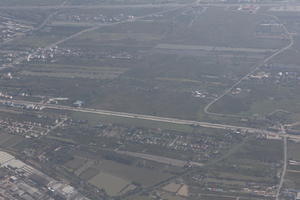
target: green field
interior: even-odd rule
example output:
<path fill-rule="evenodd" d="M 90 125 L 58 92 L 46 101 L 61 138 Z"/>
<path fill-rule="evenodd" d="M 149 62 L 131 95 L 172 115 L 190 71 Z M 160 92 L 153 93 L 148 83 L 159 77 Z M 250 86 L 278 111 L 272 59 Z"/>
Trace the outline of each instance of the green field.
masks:
<path fill-rule="evenodd" d="M 26 5 L 27 6 L 34 5 L 34 6 L 38 5 L 42 6 L 51 5 L 58 5 L 62 3 L 64 1 L 62 0 L 50 0 L 52 1 L 44 0 L 25 0 L 27 1 L 21 0 L 1 0 L 0 5 L 1 6 L 22 6 Z"/>

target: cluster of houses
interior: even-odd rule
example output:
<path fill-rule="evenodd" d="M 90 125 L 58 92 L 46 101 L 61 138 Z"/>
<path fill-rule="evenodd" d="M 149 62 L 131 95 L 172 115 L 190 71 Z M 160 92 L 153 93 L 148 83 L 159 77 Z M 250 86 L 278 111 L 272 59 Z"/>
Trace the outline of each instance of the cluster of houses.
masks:
<path fill-rule="evenodd" d="M 87 22 L 92 23 L 90 22 L 99 23 L 113 23 L 122 21 L 130 19 L 134 19 L 134 16 L 132 15 L 127 15 L 122 13 L 114 16 L 107 16 L 100 13 L 99 12 L 95 13 L 86 13 L 76 14 L 66 12 L 59 14 L 56 18 L 57 20 L 62 21 L 66 21 L 79 23 L 83 23 Z"/>
<path fill-rule="evenodd" d="M 19 34 L 25 33 L 31 30 L 32 28 L 32 27 L 18 23 L 14 21 L 4 17 L 4 19 L 2 18 L 0 22 L 0 42 L 3 42 L 8 41 L 14 38 Z"/>
<path fill-rule="evenodd" d="M 108 126 L 103 126 L 99 127 L 101 131 L 98 136 L 107 137 L 113 137 L 118 139 L 120 144 L 124 144 L 126 146 L 127 143 L 134 143 L 142 145 L 151 145 L 156 146 L 169 151 L 180 152 L 185 152 L 188 154 L 193 154 L 198 156 L 195 157 L 196 161 L 203 161 L 208 160 L 221 154 L 223 150 L 224 150 L 237 141 L 236 135 L 239 134 L 229 132 L 225 134 L 225 138 L 221 141 L 216 138 L 212 136 L 198 134 L 200 135 L 196 138 L 184 135 L 179 135 L 165 131 L 161 131 L 158 135 L 155 130 L 152 131 L 140 129 L 131 130 L 126 128 L 115 125 Z"/>
<path fill-rule="evenodd" d="M 28 121 L 20 122 L 13 120 L 2 120 L 1 118 L 0 122 L 1 130 L 9 134 L 18 135 L 27 138 L 36 138 L 42 135 L 45 133 L 48 127 L 46 126 L 44 126 L 40 123 L 32 122 Z"/>
<path fill-rule="evenodd" d="M 29 104 L 15 103 L 10 101 L 6 101 L 2 103 L 4 105 L 10 107 L 22 109 L 33 110 L 37 110 L 37 111 L 45 109 L 44 108 L 44 107 L 39 105 L 33 104 Z"/>
<path fill-rule="evenodd" d="M 56 46 L 55 47 L 47 48 L 46 49 L 42 48 L 38 48 L 34 53 L 30 53 L 27 57 L 27 62 L 38 62 L 36 61 L 43 62 L 55 62 L 55 58 L 62 56 L 66 57 L 73 56 L 81 56 L 82 54 L 82 52 L 81 51 L 77 49 L 61 48 L 60 48 Z"/>

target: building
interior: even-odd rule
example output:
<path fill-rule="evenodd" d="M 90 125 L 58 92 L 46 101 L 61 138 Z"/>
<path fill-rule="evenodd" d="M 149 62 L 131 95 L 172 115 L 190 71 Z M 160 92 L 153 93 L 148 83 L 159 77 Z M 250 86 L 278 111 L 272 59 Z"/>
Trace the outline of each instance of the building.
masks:
<path fill-rule="evenodd" d="M 84 103 L 83 101 L 78 100 L 76 101 L 72 104 L 76 107 L 82 107 Z"/>
<path fill-rule="evenodd" d="M 300 200 L 300 192 L 297 192 L 296 199 L 296 200 Z"/>

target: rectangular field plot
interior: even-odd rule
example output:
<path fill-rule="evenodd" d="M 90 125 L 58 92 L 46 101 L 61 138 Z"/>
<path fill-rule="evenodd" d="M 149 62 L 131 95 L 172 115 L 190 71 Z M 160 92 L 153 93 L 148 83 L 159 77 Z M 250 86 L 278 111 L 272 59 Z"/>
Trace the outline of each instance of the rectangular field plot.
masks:
<path fill-rule="evenodd" d="M 117 77 L 123 73 L 128 69 L 124 68 L 104 67 L 91 67 L 68 65 L 46 65 L 41 64 L 37 65 L 29 65 L 26 69 L 21 72 L 22 75 L 29 76 L 44 76 L 48 77 L 65 78 L 76 78 L 97 79 L 113 79 Z"/>
<path fill-rule="evenodd" d="M 184 50 L 190 50 L 209 51 L 217 51 L 234 52 L 238 52 L 255 53 L 260 53 L 273 52 L 276 50 L 272 49 L 264 49 L 246 48 L 237 48 L 225 47 L 211 46 L 193 45 L 187 45 L 169 44 L 160 44 L 155 47 L 161 49 L 165 49 Z"/>
<path fill-rule="evenodd" d="M 120 193 L 124 187 L 125 188 L 128 184 L 129 186 L 130 182 L 116 176 L 106 173 L 101 172 L 89 180 L 89 184 L 90 183 L 101 189 L 104 189 L 110 196 L 114 196 Z"/>

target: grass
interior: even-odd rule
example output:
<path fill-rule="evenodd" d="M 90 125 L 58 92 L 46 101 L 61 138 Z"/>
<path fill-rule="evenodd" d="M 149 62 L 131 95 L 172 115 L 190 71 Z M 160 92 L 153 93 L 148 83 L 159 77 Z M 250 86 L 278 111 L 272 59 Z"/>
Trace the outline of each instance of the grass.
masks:
<path fill-rule="evenodd" d="M 207 173 L 207 177 L 223 180 L 228 180 L 242 182 L 253 182 L 269 184 L 275 184 L 277 181 L 276 177 L 277 171 L 276 167 L 274 167 L 274 163 L 279 164 L 282 162 L 283 152 L 282 141 L 278 141 L 262 139 L 249 138 L 239 149 L 240 150 L 234 152 L 221 162 L 214 163 L 209 169 L 209 173 Z"/>
<path fill-rule="evenodd" d="M 75 156 L 73 160 L 69 161 L 65 164 L 65 167 L 70 168 L 73 170 L 79 169 L 81 167 L 85 164 L 86 160 L 85 158 L 80 158 L 82 157 Z"/>
<path fill-rule="evenodd" d="M 199 18 L 192 30 L 187 30 L 184 23 L 180 21 L 176 24 L 172 33 L 169 19 L 151 21 L 140 21 L 112 26 L 107 26 L 95 31 L 84 34 L 63 44 L 62 47 L 73 47 L 78 48 L 90 55 L 91 59 L 81 58 L 75 58 L 76 61 L 81 59 L 82 65 L 76 64 L 72 68 L 70 64 L 62 63 L 61 67 L 45 65 L 41 68 L 34 68 L 30 66 L 21 73 L 23 78 L 39 80 L 40 84 L 33 84 L 32 90 L 39 87 L 36 93 L 51 93 L 52 96 L 65 94 L 75 98 L 83 98 L 89 107 L 128 112 L 197 120 L 205 118 L 203 114 L 203 108 L 213 97 L 212 95 L 219 94 L 231 85 L 233 81 L 229 77 L 236 78 L 248 71 L 252 61 L 246 58 L 237 65 L 233 65 L 233 60 L 226 58 L 216 62 L 216 56 L 212 55 L 200 57 L 182 54 L 178 55 L 171 53 L 155 53 L 147 48 L 145 54 L 140 52 L 145 51 L 145 46 L 150 47 L 157 44 L 148 41 L 157 39 L 165 43 L 181 43 L 188 46 L 191 41 L 186 41 L 186 39 L 196 40 L 195 45 L 202 39 L 210 36 L 200 34 L 194 35 L 190 38 L 185 36 L 191 32 L 203 32 L 202 26 L 207 27 L 207 20 L 217 24 L 222 29 L 227 28 L 222 22 L 236 27 L 228 32 L 233 32 L 240 27 L 246 25 L 241 23 L 233 24 L 242 20 L 234 17 L 241 15 L 234 13 L 229 13 L 210 7 L 203 17 Z M 50 36 L 65 35 L 79 28 L 72 27 L 69 32 L 69 27 L 59 26 L 51 26 L 50 32 L 39 33 L 36 37 Z M 103 51 L 113 55 L 125 52 L 134 56 L 125 61 L 103 57 Z M 244 27 L 254 32 L 257 17 L 250 15 L 241 14 L 242 19 L 250 22 L 251 26 Z M 97 69 L 93 66 L 87 68 L 93 61 L 101 66 L 107 66 L 107 62 L 112 64 L 116 70 Z M 199 90 L 209 93 L 208 97 L 204 99 L 192 97 L 192 91 Z M 41 85 L 51 78 L 56 87 L 44 89 Z M 82 87 L 75 90 L 73 85 L 65 83 L 74 81 Z M 235 38 L 227 38 L 228 34 L 223 40 L 235 41 Z M 90 78 L 94 78 L 88 86 L 85 81 Z M 245 29 L 245 37 L 253 38 Z M 112 40 L 116 45 L 108 47 L 104 45 L 111 45 Z M 100 83 L 99 79 L 110 79 Z M 217 13 L 218 18 L 212 17 Z M 77 93 L 73 97 L 70 93 Z M 210 42 L 215 42 L 210 38 Z M 219 46 L 229 46 L 224 44 Z"/>
<path fill-rule="evenodd" d="M 286 176 L 285 177 L 285 181 L 287 185 L 287 187 L 299 190 L 300 188 L 300 173 L 291 172 L 287 172 Z"/>
<path fill-rule="evenodd" d="M 51 44 L 56 42 L 69 36 L 84 29 L 86 27 L 72 27 L 52 26 L 48 26 L 43 29 L 39 31 L 34 33 L 33 35 L 26 37 L 26 39 L 22 38 L 15 40 L 14 41 L 10 43 L 10 48 L 21 48 L 19 47 L 26 48 L 35 48 L 42 47 L 40 48 L 46 47 Z"/>
<path fill-rule="evenodd" d="M 83 36 L 78 37 L 78 40 L 91 40 L 98 43 L 105 42 L 105 43 L 110 42 L 121 41 L 122 43 L 122 40 L 130 39 L 142 42 L 157 41 L 159 41 L 160 40 L 162 36 L 158 34 L 154 35 L 155 34 L 143 33 L 104 33 L 90 32 L 90 33 L 82 35 Z"/>
<path fill-rule="evenodd" d="M 296 142 L 289 141 L 288 146 L 288 159 L 299 161 L 300 161 L 300 153 L 299 155 L 300 147 L 300 143 L 296 143 Z"/>
<path fill-rule="evenodd" d="M 66 78 L 76 78 L 97 79 L 112 79 L 116 78 L 127 70 L 126 68 L 111 67 L 91 66 L 79 66 L 73 65 L 45 64 L 29 64 L 31 65 L 26 65 L 26 67 L 21 73 L 22 75 L 33 76 L 45 76 L 49 77 Z"/>
<path fill-rule="evenodd" d="M 85 179 L 83 180 L 88 180 L 94 177 L 98 174 L 100 170 L 94 167 L 91 167 L 89 168 L 80 174 L 80 178 Z"/>
<path fill-rule="evenodd" d="M 133 166 L 123 164 L 108 160 L 100 160 L 98 164 L 94 163 L 82 172 L 80 173 L 79 177 L 85 180 L 99 188 L 103 188 L 109 195 L 114 196 L 121 192 L 125 187 L 132 183 L 139 184 L 144 187 L 148 187 L 156 184 L 157 183 L 170 177 L 171 175 L 167 173 L 149 169 L 144 168 L 140 168 Z M 71 161 L 64 165 L 65 167 L 70 168 L 71 163 L 75 163 L 79 168 L 76 170 L 72 165 L 73 170 L 77 171 L 82 168 L 82 160 L 74 159 L 76 160 Z M 89 162 L 93 162 L 91 159 Z"/>
<path fill-rule="evenodd" d="M 274 77 L 273 77 L 266 81 L 245 81 L 242 83 L 240 85 L 244 92 L 238 95 L 233 95 L 229 94 L 224 97 L 211 107 L 214 112 L 226 114 L 233 114 L 243 116 L 254 116 L 256 115 L 262 117 L 266 116 L 274 111 L 279 110 L 284 110 L 293 114 L 300 113 L 299 105 L 299 101 L 300 97 L 297 92 L 299 86 L 296 84 L 284 85 L 284 83 L 274 84 Z M 249 89 L 249 93 L 244 90 Z"/>
<path fill-rule="evenodd" d="M 154 200 L 152 198 L 148 196 L 136 195 L 137 196 L 133 196 L 125 200 Z"/>
<path fill-rule="evenodd" d="M 166 179 L 170 177 L 171 175 L 167 173 L 149 169 L 141 168 L 139 168 L 118 163 L 111 161 L 105 160 L 98 166 L 101 171 L 111 174 L 129 181 L 132 182 L 138 183 L 145 187 L 148 187 L 158 183 L 161 181 Z"/>
<path fill-rule="evenodd" d="M 198 84 L 202 83 L 202 82 L 198 80 L 194 80 L 181 78 L 176 78 L 160 77 L 155 78 L 158 80 L 165 81 L 172 81 L 186 83 L 194 83 Z"/>
<path fill-rule="evenodd" d="M 28 6 L 32 5 L 36 6 L 37 5 L 41 6 L 52 5 L 58 5 L 62 3 L 64 1 L 62 0 L 50 0 L 52 1 L 44 0 L 25 0 L 27 1 L 21 0 L 1 0 L 0 6 Z"/>
<path fill-rule="evenodd" d="M 123 188 L 125 188 L 130 182 L 119 177 L 106 173 L 100 172 L 100 173 L 90 179 L 89 182 L 90 183 L 94 185 L 100 189 L 104 189 L 108 195 L 113 196 L 115 196 L 119 194 Z"/>
<path fill-rule="evenodd" d="M 74 141 L 74 140 L 66 138 L 59 137 L 55 136 L 47 135 L 46 137 L 49 139 L 55 140 L 67 143 L 76 144 L 78 143 Z"/>
<path fill-rule="evenodd" d="M 0 147 L 7 149 L 8 148 L 13 148 L 24 140 L 24 138 L 20 136 L 8 134 L 3 133 L 1 134 L 0 135 L 1 139 L 0 143 Z"/>
<path fill-rule="evenodd" d="M 48 96 L 69 96 L 73 101 L 82 97 L 89 107 L 128 112 L 197 120 L 202 120 L 207 117 L 203 114 L 203 108 L 216 95 L 222 92 L 231 85 L 238 78 L 249 71 L 249 67 L 258 60 L 251 59 L 246 55 L 228 52 L 230 58 L 224 58 L 212 52 L 202 56 L 179 53 L 165 52 L 159 53 L 148 47 L 153 47 L 160 43 L 185 46 L 196 45 L 223 46 L 229 48 L 247 48 L 266 49 L 279 47 L 285 42 L 264 40 L 255 38 L 256 25 L 269 18 L 265 16 L 227 11 L 217 8 L 210 8 L 197 19 L 192 27 L 187 28 L 187 24 L 182 13 L 170 13 L 157 19 L 120 24 L 116 26 L 105 26 L 95 31 L 84 34 L 68 41 L 60 46 L 65 47 L 74 47 L 87 54 L 73 59 L 57 58 L 61 65 L 41 65 L 42 67 L 30 65 L 20 74 L 21 78 L 18 82 L 31 89 L 33 93 Z M 49 26 L 25 40 L 15 42 L 15 47 L 43 46 L 82 30 L 82 27 L 58 25 Z M 246 112 L 267 112 L 272 105 L 268 102 L 261 104 L 249 103 L 243 99 L 229 99 L 216 110 L 223 113 L 225 107 L 229 113 L 238 113 L 242 112 L 252 115 Z M 123 13 L 143 13 L 144 9 L 133 10 L 129 9 L 100 9 L 106 15 L 111 15 Z M 125 121 L 130 124 L 140 123 L 144 126 L 157 126 L 162 127 L 166 125 L 141 121 L 112 119 L 116 121 Z M 132 55 L 132 59 L 121 60 L 108 58 L 108 55 L 117 55 L 125 52 Z M 203 99 L 193 97 L 192 92 L 196 90 L 209 93 L 208 97 Z M 96 68 L 97 65 L 107 67 L 109 62 L 113 67 L 113 71 L 102 68 Z M 99 14 L 99 9 L 92 10 L 85 14 L 91 15 Z M 67 15 L 84 12 L 75 10 L 67 10 Z M 236 64 L 232 57 L 245 57 Z M 167 124 L 167 129 L 180 129 L 182 128 Z M 282 102 L 281 107 L 287 106 L 289 102 Z M 149 12 L 153 12 L 157 9 L 145 9 Z M 217 29 L 211 30 L 212 25 Z M 187 14 L 189 18 L 194 16 Z M 92 78 L 96 80 L 86 80 Z M 106 81 L 102 79 L 110 79 Z"/>
<path fill-rule="evenodd" d="M 163 180 L 167 179 L 172 175 L 167 172 L 162 172 L 161 166 L 154 169 L 147 168 L 137 167 L 133 164 L 132 165 L 120 163 L 112 160 L 107 160 L 103 158 L 90 158 L 86 159 L 80 156 L 80 157 L 74 155 L 74 159 L 64 164 L 64 167 L 68 169 L 76 175 L 85 180 L 93 182 L 96 186 L 99 178 L 99 177 L 93 180 L 92 179 L 100 173 L 101 178 L 104 175 L 102 173 L 106 174 L 105 177 L 109 179 L 110 176 L 115 182 L 117 179 L 121 179 L 129 183 L 138 184 L 144 187 L 148 187 L 156 184 Z M 99 185 L 105 184 L 102 181 Z"/>
<path fill-rule="evenodd" d="M 193 2 L 192 0 L 188 0 L 181 2 L 180 0 L 179 2 L 176 0 L 155 0 L 151 1 L 147 0 L 127 0 L 124 2 L 125 1 L 115 0 L 106 0 L 102 1 L 94 0 L 85 0 L 84 3 L 84 5 L 89 4 L 93 5 L 100 4 L 111 4 L 115 5 L 114 4 L 118 5 L 123 4 L 127 4 L 125 5 L 131 4 L 135 5 L 136 4 L 147 4 L 152 3 L 156 4 L 171 3 L 188 3 Z M 77 5 L 82 5 L 83 3 L 83 1 L 79 0 L 71 0 L 70 4 Z"/>
<path fill-rule="evenodd" d="M 0 146 L 4 146 L 5 145 L 6 146 L 7 145 L 7 141 L 8 141 L 15 137 L 14 135 L 2 133 L 1 136 Z"/>

